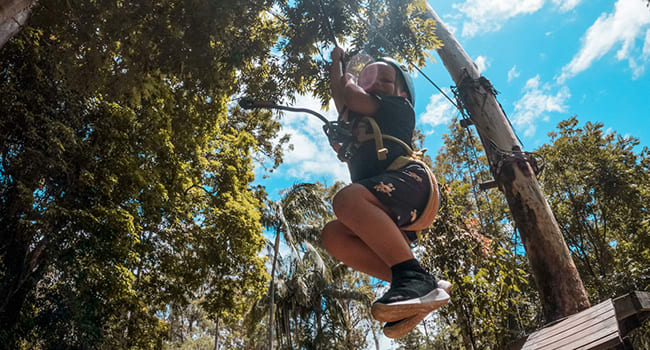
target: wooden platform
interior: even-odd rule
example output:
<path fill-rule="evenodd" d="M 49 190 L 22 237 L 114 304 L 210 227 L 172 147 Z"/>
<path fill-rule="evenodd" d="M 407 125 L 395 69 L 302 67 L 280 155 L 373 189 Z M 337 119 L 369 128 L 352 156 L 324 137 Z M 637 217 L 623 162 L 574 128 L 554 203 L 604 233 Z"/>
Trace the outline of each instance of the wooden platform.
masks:
<path fill-rule="evenodd" d="M 510 345 L 509 349 L 514 350 L 589 349 L 623 349 L 623 338 L 633 329 L 639 326 L 643 320 L 650 316 L 650 293 L 644 292 L 634 292 L 615 299 L 609 299 L 584 311 L 570 316 L 535 332 L 517 342 Z"/>

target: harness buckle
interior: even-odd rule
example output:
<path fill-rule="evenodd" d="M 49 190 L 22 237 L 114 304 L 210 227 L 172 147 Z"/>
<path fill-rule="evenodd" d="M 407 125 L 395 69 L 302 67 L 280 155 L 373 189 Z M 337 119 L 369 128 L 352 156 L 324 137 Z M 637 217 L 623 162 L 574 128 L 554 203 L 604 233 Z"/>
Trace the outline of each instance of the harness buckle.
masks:
<path fill-rule="evenodd" d="M 377 156 L 379 160 L 383 160 L 387 159 L 388 148 L 382 148 L 377 150 Z"/>

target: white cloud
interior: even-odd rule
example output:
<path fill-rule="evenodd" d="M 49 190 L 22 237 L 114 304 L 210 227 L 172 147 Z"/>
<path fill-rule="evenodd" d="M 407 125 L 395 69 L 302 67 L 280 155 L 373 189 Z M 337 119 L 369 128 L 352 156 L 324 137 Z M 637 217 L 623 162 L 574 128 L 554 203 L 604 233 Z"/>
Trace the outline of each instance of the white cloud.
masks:
<path fill-rule="evenodd" d="M 643 49 L 643 55 L 645 58 L 649 58 L 650 56 L 650 29 L 648 29 L 646 33 L 645 41 Z"/>
<path fill-rule="evenodd" d="M 479 56 L 475 59 L 475 63 L 479 71 L 479 73 L 484 73 L 489 66 L 490 64 L 489 60 L 485 57 L 483 56 Z"/>
<path fill-rule="evenodd" d="M 552 0 L 553 3 L 559 7 L 560 12 L 567 12 L 575 8 L 582 0 Z"/>
<path fill-rule="evenodd" d="M 615 6 L 615 12 L 608 14 L 602 14 L 588 30 L 582 40 L 583 46 L 570 63 L 563 67 L 562 72 L 556 79 L 558 83 L 562 84 L 568 79 L 589 68 L 595 60 L 599 59 L 612 50 L 614 46 L 620 44 L 621 46 L 616 55 L 619 60 L 627 60 L 635 78 L 638 78 L 638 74 L 642 74 L 647 60 L 644 54 L 642 63 L 638 64 L 635 55 L 637 38 L 643 36 L 645 30 L 650 24 L 650 13 L 643 2 L 638 0 L 618 0 Z M 647 45 L 649 35 L 646 31 L 645 41 Z"/>
<path fill-rule="evenodd" d="M 549 84 L 541 84 L 539 74 L 537 76 L 528 80 L 524 88 L 524 95 L 520 100 L 515 103 L 515 107 L 513 119 L 513 124 L 518 127 L 524 129 L 525 136 L 533 136 L 536 130 L 536 124 L 539 119 L 548 120 L 548 116 L 545 115 L 546 112 L 566 112 L 566 102 L 571 96 L 569 90 L 566 86 L 561 87 L 558 92 L 554 95 L 550 92 L 551 88 Z"/>
<path fill-rule="evenodd" d="M 517 71 L 517 67 L 515 64 L 508 72 L 508 82 L 510 82 L 516 78 L 520 77 L 520 73 L 521 72 Z"/>
<path fill-rule="evenodd" d="M 480 0 L 468 0 L 462 4 L 455 4 L 452 6 L 468 17 L 470 21 L 463 24 L 462 36 L 470 37 L 475 35 L 480 31 L 498 31 L 507 20 L 518 15 L 534 13 L 543 6 L 545 0 L 494 0 L 490 1 Z"/>
<path fill-rule="evenodd" d="M 467 0 L 461 4 L 454 4 L 453 7 L 461 12 L 469 20 L 463 24 L 462 36 L 467 37 L 471 37 L 481 32 L 492 32 L 500 30 L 503 24 L 510 19 L 520 15 L 531 14 L 536 12 L 542 8 L 545 4 L 547 0 L 493 0 L 489 1 L 483 0 Z M 573 9 L 583 1 L 581 0 L 552 0 L 552 2 L 559 11 L 564 13 Z"/>
<path fill-rule="evenodd" d="M 450 32 L 451 34 L 455 36 L 457 32 L 457 27 L 456 23 L 461 20 L 462 15 L 460 14 L 452 14 L 448 13 L 443 15 L 443 20 L 444 24 Z"/>
<path fill-rule="evenodd" d="M 283 128 L 279 135 L 290 134 L 290 139 L 289 143 L 293 145 L 293 150 L 285 149 L 284 162 L 277 170 L 276 175 L 292 177 L 304 181 L 342 181 L 349 182 L 347 167 L 337 159 L 336 155 L 330 146 L 327 139 L 322 130 L 323 123 L 314 116 L 303 113 L 286 112 L 281 121 Z M 322 114 L 329 120 L 334 120 L 338 117 L 331 102 L 329 112 L 321 110 L 320 102 L 312 97 L 306 96 L 297 96 L 295 107 L 312 109 Z"/>
<path fill-rule="evenodd" d="M 442 94 L 435 94 L 431 96 L 425 112 L 421 114 L 418 118 L 420 124 L 428 125 L 432 127 L 449 123 L 453 117 L 456 109 L 451 104 Z"/>

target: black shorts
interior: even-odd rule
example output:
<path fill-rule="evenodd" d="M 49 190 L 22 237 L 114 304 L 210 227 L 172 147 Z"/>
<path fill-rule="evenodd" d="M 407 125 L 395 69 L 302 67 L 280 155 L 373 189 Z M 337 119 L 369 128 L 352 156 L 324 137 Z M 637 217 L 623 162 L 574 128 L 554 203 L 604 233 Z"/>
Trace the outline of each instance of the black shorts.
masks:
<path fill-rule="evenodd" d="M 357 181 L 357 182 L 365 187 L 383 204 L 390 210 L 389 214 L 398 227 L 402 227 L 407 226 L 417 219 L 425 208 L 429 198 L 430 192 L 429 178 L 425 169 L 420 164 L 412 163 L 403 168 L 395 170 L 390 170 L 375 176 Z M 404 231 L 411 243 L 417 239 L 415 231 Z"/>

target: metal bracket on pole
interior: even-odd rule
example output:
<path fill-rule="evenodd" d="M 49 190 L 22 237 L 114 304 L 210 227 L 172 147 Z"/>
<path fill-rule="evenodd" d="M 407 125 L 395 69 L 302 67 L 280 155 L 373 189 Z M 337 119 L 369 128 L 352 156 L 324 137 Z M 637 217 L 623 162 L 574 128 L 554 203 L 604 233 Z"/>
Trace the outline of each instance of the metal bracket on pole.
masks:
<path fill-rule="evenodd" d="M 479 189 L 482 190 L 487 190 L 498 187 L 498 183 L 494 180 L 490 180 L 479 184 Z"/>
<path fill-rule="evenodd" d="M 471 119 L 467 118 L 469 119 L 461 119 L 460 122 L 461 127 L 465 128 L 469 128 L 470 125 L 474 125 L 474 123 Z"/>

